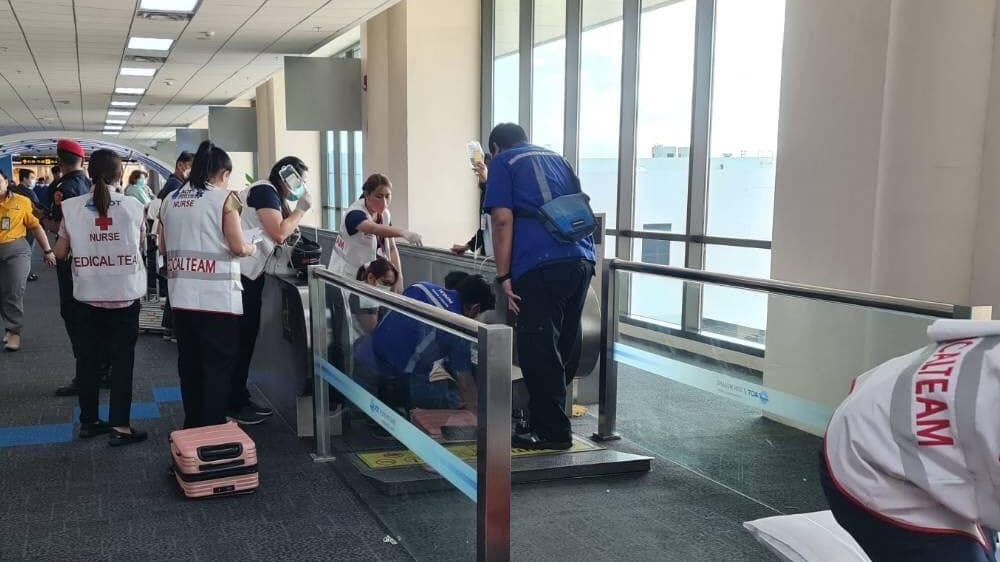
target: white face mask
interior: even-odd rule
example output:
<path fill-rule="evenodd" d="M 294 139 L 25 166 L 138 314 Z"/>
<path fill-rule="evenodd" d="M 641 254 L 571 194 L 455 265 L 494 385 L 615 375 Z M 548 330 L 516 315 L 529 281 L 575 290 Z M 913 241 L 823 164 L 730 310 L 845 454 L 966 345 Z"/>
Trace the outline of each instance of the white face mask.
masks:
<path fill-rule="evenodd" d="M 37 182 L 37 179 L 30 179 L 27 183 L 27 187 L 33 189 L 35 186 Z"/>
<path fill-rule="evenodd" d="M 392 287 L 381 284 L 379 284 L 375 286 L 379 290 L 385 292 L 392 292 Z"/>

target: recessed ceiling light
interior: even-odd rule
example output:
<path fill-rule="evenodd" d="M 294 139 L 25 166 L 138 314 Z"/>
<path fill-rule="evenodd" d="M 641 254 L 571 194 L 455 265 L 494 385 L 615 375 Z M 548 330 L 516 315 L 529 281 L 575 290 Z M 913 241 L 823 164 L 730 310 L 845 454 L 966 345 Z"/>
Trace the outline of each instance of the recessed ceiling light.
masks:
<path fill-rule="evenodd" d="M 119 131 L 123 129 L 123 126 L 119 125 L 105 125 L 104 128 L 106 130 L 113 130 L 111 131 L 117 130 Z"/>
<path fill-rule="evenodd" d="M 172 39 L 138 37 L 137 37 L 130 37 L 128 45 L 128 49 L 145 50 L 165 51 L 169 50 L 174 40 Z"/>
<path fill-rule="evenodd" d="M 117 135 L 120 133 L 117 131 L 112 131 L 107 130 L 103 131 L 104 136 L 105 135 Z"/>
<path fill-rule="evenodd" d="M 121 101 L 113 101 L 112 100 L 111 105 L 115 107 L 135 107 L 137 104 L 137 102 Z"/>
<path fill-rule="evenodd" d="M 121 67 L 120 74 L 124 76 L 153 76 L 157 69 L 147 68 L 139 68 Z"/>
<path fill-rule="evenodd" d="M 131 115 L 131 111 L 109 110 L 108 113 L 109 116 L 127 116 Z"/>
<path fill-rule="evenodd" d="M 116 125 L 120 124 L 124 124 L 128 121 L 124 120 L 116 119 L 106 119 L 106 124 Z"/>
<path fill-rule="evenodd" d="M 142 0 L 140 4 L 140 9 L 145 10 L 169 11 L 174 12 L 193 12 L 198 3 L 198 0 Z"/>
<path fill-rule="evenodd" d="M 140 95 L 144 94 L 145 90 L 144 88 L 120 87 L 115 87 L 115 93 L 120 94 L 127 94 Z"/>

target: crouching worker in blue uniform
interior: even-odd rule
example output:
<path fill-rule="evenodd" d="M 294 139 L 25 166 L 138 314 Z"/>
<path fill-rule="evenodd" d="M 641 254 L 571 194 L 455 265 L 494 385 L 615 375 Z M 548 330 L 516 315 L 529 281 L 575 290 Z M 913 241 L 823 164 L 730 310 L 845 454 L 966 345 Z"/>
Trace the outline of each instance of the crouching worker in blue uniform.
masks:
<path fill-rule="evenodd" d="M 358 365 L 364 373 L 363 378 L 379 378 L 383 401 L 395 409 L 408 413 L 412 408 L 435 409 L 476 409 L 476 385 L 471 357 L 471 342 L 453 334 L 433 327 L 421 320 L 393 311 L 386 315 L 371 334 L 358 340 L 355 351 Z M 481 276 L 467 276 L 452 291 L 434 284 L 423 282 L 410 285 L 402 295 L 473 319 L 483 312 L 494 309 L 495 297 L 491 288 Z"/>

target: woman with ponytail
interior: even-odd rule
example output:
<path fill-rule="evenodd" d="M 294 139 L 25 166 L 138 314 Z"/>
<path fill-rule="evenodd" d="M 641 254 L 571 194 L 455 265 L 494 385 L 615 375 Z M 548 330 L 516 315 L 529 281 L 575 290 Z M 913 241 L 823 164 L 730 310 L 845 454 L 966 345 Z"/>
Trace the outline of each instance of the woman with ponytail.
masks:
<path fill-rule="evenodd" d="M 188 182 L 164 198 L 160 213 L 160 251 L 164 255 L 167 268 L 168 285 L 178 346 L 178 368 L 185 411 L 185 429 L 224 423 L 230 396 L 230 379 L 237 366 L 239 351 L 240 318 L 243 313 L 239 258 L 254 255 L 256 247 L 244 240 L 240 222 L 241 205 L 236 193 L 227 190 L 233 165 L 226 151 L 205 140 L 195 154 Z"/>
<path fill-rule="evenodd" d="M 146 273 L 140 247 L 145 239 L 145 219 L 143 206 L 135 199 L 119 192 L 123 169 L 121 158 L 111 150 L 102 149 L 91 153 L 88 170 L 93 186 L 89 195 L 68 199 L 62 202 L 63 218 L 55 251 L 58 259 L 71 259 L 74 299 L 80 303 L 81 339 L 78 377 L 80 416 L 79 438 L 85 438 L 110 433 L 109 444 L 116 447 L 146 440 L 146 433 L 130 426 L 135 348 L 138 332 L 140 307 L 138 299 L 146 292 Z M 98 418 L 99 387 L 98 383 L 101 366 L 111 364 L 109 420 L 103 421 Z"/>

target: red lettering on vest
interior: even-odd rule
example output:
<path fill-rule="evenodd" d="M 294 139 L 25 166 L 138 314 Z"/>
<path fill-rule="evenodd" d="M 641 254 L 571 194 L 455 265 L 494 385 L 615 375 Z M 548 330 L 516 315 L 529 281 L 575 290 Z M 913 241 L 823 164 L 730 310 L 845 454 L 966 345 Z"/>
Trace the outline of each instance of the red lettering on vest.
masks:
<path fill-rule="evenodd" d="M 915 383 L 915 393 L 919 395 L 924 394 L 932 393 L 936 391 L 943 392 L 948 392 L 949 384 L 949 379 L 932 379 L 930 380 L 920 380 Z M 934 386 L 940 386 L 940 389 L 935 389 Z"/>
<path fill-rule="evenodd" d="M 970 339 L 963 340 L 958 340 L 950 342 L 938 349 L 937 354 L 940 354 L 947 351 L 951 348 L 958 347 L 953 351 L 960 351 L 974 344 L 976 340 Z"/>
<path fill-rule="evenodd" d="M 924 429 L 918 429 L 917 434 L 918 440 L 917 442 L 918 446 L 939 446 L 944 445 L 949 446 L 954 445 L 954 439 L 948 435 L 944 435 L 937 433 L 943 431 L 950 430 L 950 421 L 946 419 L 939 419 L 937 420 L 920 420 L 916 422 L 918 427 L 924 427 Z"/>
<path fill-rule="evenodd" d="M 941 412 L 945 412 L 948 410 L 948 406 L 945 402 L 931 398 L 921 397 L 916 397 L 916 403 L 922 405 L 923 405 L 923 411 L 916 414 L 916 419 L 920 420 L 927 417 Z"/>
<path fill-rule="evenodd" d="M 933 355 L 928 362 L 924 364 L 922 368 L 934 367 L 953 364 L 961 354 L 959 353 L 942 353 L 938 352 Z"/>
<path fill-rule="evenodd" d="M 97 217 L 95 220 L 95 225 L 101 228 L 99 230 L 106 231 L 113 223 L 112 217 Z"/>

